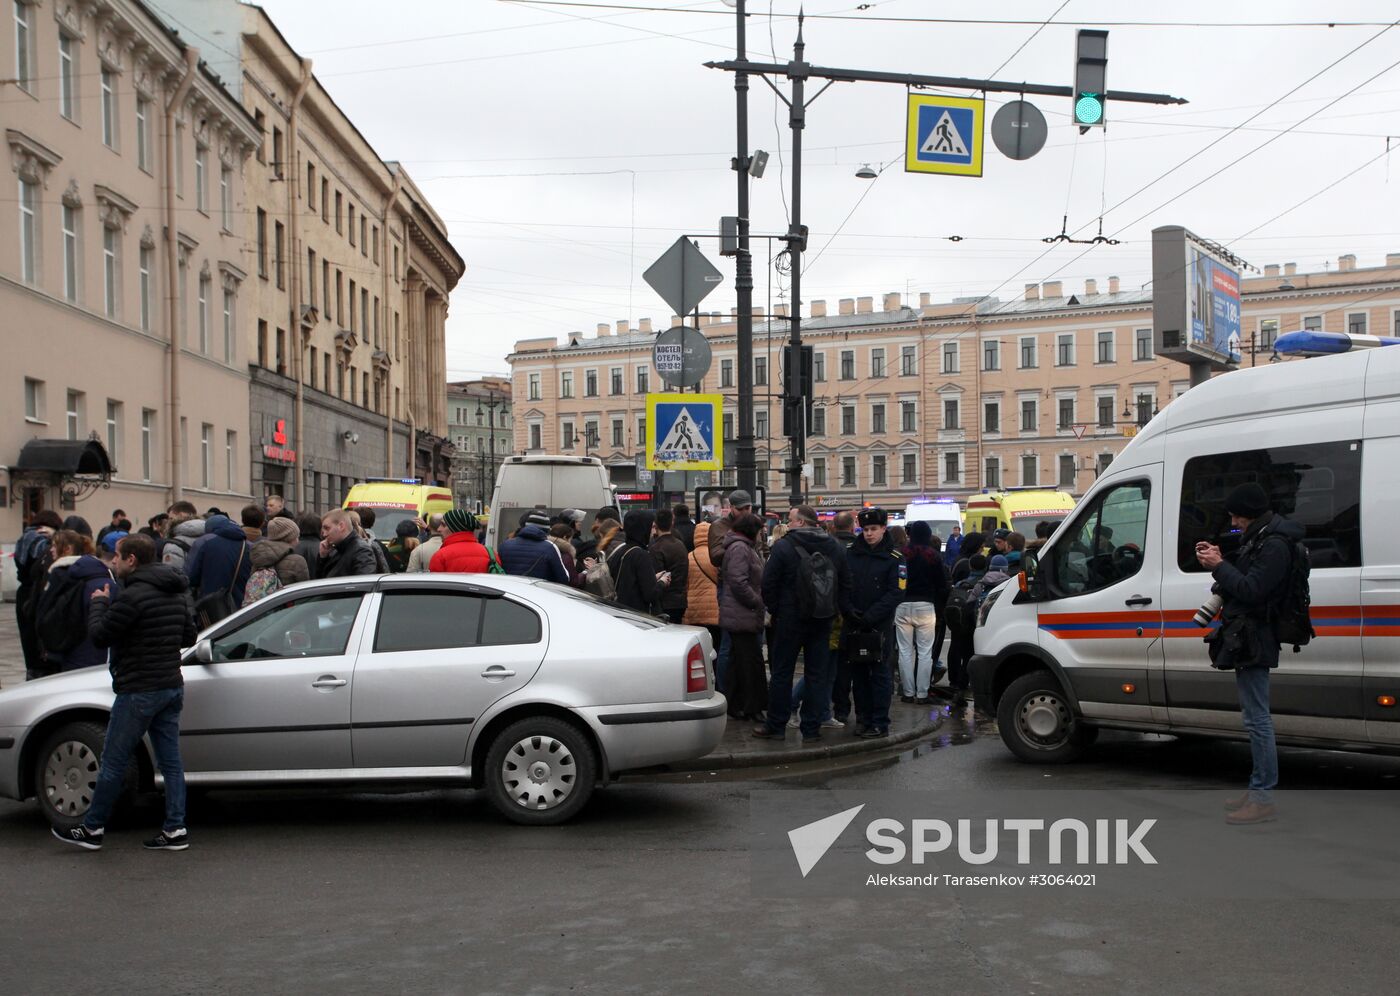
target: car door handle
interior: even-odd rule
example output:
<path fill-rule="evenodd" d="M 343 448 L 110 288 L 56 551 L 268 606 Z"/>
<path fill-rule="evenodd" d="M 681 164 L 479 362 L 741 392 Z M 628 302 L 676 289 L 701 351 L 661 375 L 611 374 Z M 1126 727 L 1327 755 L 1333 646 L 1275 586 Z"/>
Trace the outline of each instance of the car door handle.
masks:
<path fill-rule="evenodd" d="M 332 675 L 324 675 L 312 682 L 312 688 L 333 688 L 345 686 L 349 681 L 345 679 L 339 679 Z"/>
<path fill-rule="evenodd" d="M 507 669 L 501 666 L 492 666 L 481 672 L 481 676 L 487 678 L 505 678 L 515 676 L 516 672 L 511 669 Z"/>
<path fill-rule="evenodd" d="M 1151 605 L 1153 600 L 1149 597 L 1135 595 L 1125 600 L 1125 606 L 1142 606 Z"/>

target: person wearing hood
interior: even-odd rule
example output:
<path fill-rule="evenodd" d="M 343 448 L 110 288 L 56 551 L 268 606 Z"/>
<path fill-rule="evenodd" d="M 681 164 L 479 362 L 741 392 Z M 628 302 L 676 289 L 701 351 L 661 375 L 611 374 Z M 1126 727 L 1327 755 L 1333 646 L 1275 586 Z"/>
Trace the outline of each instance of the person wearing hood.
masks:
<path fill-rule="evenodd" d="M 54 559 L 48 570 L 48 576 L 37 606 L 36 629 L 44 654 L 47 674 L 108 664 L 108 652 L 94 646 L 87 634 L 87 620 L 92 593 L 113 580 L 113 576 L 98 558 L 86 552 L 91 546 L 91 538 L 65 528 L 56 533 L 51 542 Z M 73 618 L 65 618 L 65 612 L 71 605 L 81 614 Z M 76 588 L 76 598 L 70 597 L 70 588 Z"/>
<path fill-rule="evenodd" d="M 724 583 L 719 600 L 719 624 L 730 637 L 731 653 L 726 685 L 721 688 L 728 700 L 728 713 L 733 718 L 761 720 L 768 700 L 761 640 L 765 622 L 765 605 L 761 594 L 763 563 L 755 545 L 763 523 L 756 515 L 748 513 L 735 520 L 725 536 Z"/>
<path fill-rule="evenodd" d="M 127 770 L 138 743 L 149 733 L 157 765 L 164 779 L 165 817 L 161 833 L 143 844 L 148 850 L 185 850 L 190 842 L 185 823 L 185 779 L 179 751 L 179 721 L 184 698 L 180 648 L 192 645 L 197 637 L 189 581 L 176 569 L 156 562 L 154 542 L 137 534 L 120 540 L 113 569 L 125 586 L 115 596 L 109 583 L 94 591 L 89 602 L 88 635 L 95 647 L 112 650 L 113 701 L 92 801 L 82 823 L 68 831 L 51 830 L 60 841 L 89 850 L 102 848 L 106 821 L 125 784 Z"/>
<path fill-rule="evenodd" d="M 319 576 L 318 572 L 321 534 L 321 517 L 313 513 L 304 512 L 295 518 L 298 529 L 298 538 L 295 544 L 296 552 L 303 557 L 307 565 L 310 578 L 315 579 Z"/>
<path fill-rule="evenodd" d="M 492 563 L 487 548 L 477 540 L 476 532 L 480 524 L 473 513 L 465 509 L 453 508 L 443 515 L 443 522 L 446 533 L 442 540 L 440 548 L 431 558 L 429 568 L 432 573 L 487 573 Z"/>
<path fill-rule="evenodd" d="M 846 552 L 851 579 L 851 609 L 844 617 L 842 654 L 848 664 L 852 680 L 852 694 L 858 724 L 855 736 L 871 739 L 888 736 L 890 723 L 889 709 L 892 692 L 893 622 L 907 585 L 907 565 L 887 531 L 888 513 L 881 507 L 868 507 L 859 511 L 860 537 Z M 879 646 L 874 658 L 857 659 L 854 651 L 857 642 L 873 640 Z"/>
<path fill-rule="evenodd" d="M 718 586 L 720 579 L 717 569 L 708 557 L 708 534 L 712 524 L 707 521 L 701 521 L 696 524 L 694 536 L 694 545 L 689 555 L 688 561 L 686 610 L 683 619 L 685 625 L 705 626 L 711 633 L 713 648 L 718 649 L 722 639 L 718 609 Z M 723 688 L 727 675 L 721 671 L 716 661 L 715 677 L 717 687 Z"/>
<path fill-rule="evenodd" d="M 908 532 L 909 541 L 903 552 L 908 574 L 907 585 L 894 619 L 899 656 L 899 666 L 902 701 L 922 705 L 928 703 L 927 692 L 938 679 L 936 666 L 946 634 L 942 613 L 949 597 L 949 577 L 940 550 L 940 541 L 926 520 L 909 523 Z"/>
<path fill-rule="evenodd" d="M 954 562 L 951 571 L 951 582 L 955 584 L 967 578 L 971 570 L 971 558 L 981 553 L 984 542 L 983 534 L 973 530 L 965 535 L 960 546 L 959 558 Z M 985 572 L 986 567 L 985 559 L 981 571 Z"/>
<path fill-rule="evenodd" d="M 616 591 L 616 600 L 619 605 L 647 614 L 656 614 L 663 585 L 662 580 L 670 575 L 659 574 L 649 550 L 654 524 L 654 514 L 651 510 L 635 509 L 626 514 L 623 524 L 624 542 L 607 555 L 608 566 Z"/>
<path fill-rule="evenodd" d="M 973 651 L 973 630 L 949 627 L 950 644 L 948 666 L 949 690 L 956 701 L 964 701 L 969 683 L 968 668 Z M 959 566 L 966 570 L 960 578 L 954 571 L 953 587 L 969 589 L 973 595 L 979 594 L 978 587 L 987 574 L 989 565 L 986 555 L 978 552 L 961 561 Z M 980 536 L 971 532 L 968 536 L 980 548 Z M 965 541 L 963 548 L 966 552 L 969 547 Z"/>
<path fill-rule="evenodd" d="M 183 570 L 195 543 L 206 533 L 206 520 L 200 516 L 192 503 L 181 501 L 172 504 L 168 509 L 168 518 L 164 532 L 164 538 L 156 543 L 158 561 Z"/>
<path fill-rule="evenodd" d="M 224 515 L 214 515 L 207 520 L 205 538 L 193 546 L 185 564 L 185 573 L 197 598 L 220 591 L 227 591 L 236 606 L 242 604 L 246 584 L 252 570 L 250 550 L 244 530 Z"/>
<path fill-rule="evenodd" d="M 399 522 L 395 528 L 395 537 L 385 550 L 391 571 L 395 573 L 406 573 L 413 552 L 420 543 L 417 521 L 406 519 Z"/>
<path fill-rule="evenodd" d="M 249 556 L 253 569 L 273 568 L 282 587 L 308 580 L 310 576 L 309 568 L 303 556 L 295 551 L 299 538 L 299 529 L 293 520 L 281 516 L 267 521 L 267 538 L 250 545 Z"/>
<path fill-rule="evenodd" d="M 809 506 L 794 506 L 789 513 L 789 532 L 773 547 L 762 577 L 762 601 L 774 617 L 774 649 L 770 667 L 769 699 L 765 723 L 753 728 L 754 737 L 782 739 L 792 708 L 791 701 L 793 677 L 798 656 L 803 655 L 807 692 L 802 701 L 800 727 L 805 742 L 820 741 L 821 704 L 830 700 L 832 680 L 830 637 L 834 617 L 851 611 L 851 576 L 845 551 L 839 542 L 820 527 L 817 513 Z M 820 552 L 835 569 L 835 614 L 819 618 L 805 615 L 799 603 L 801 563 Z"/>
<path fill-rule="evenodd" d="M 673 516 L 673 531 L 675 535 L 683 544 L 687 552 L 694 550 L 694 534 L 696 530 L 697 524 L 691 517 L 689 507 L 683 503 L 677 503 L 671 509 Z"/>
<path fill-rule="evenodd" d="M 655 536 L 650 545 L 650 551 L 657 571 L 669 575 L 669 579 L 660 596 L 660 608 L 670 621 L 679 623 L 685 615 L 689 589 L 689 556 L 686 546 L 675 532 L 676 525 L 673 511 L 663 508 L 654 512 Z"/>
<path fill-rule="evenodd" d="M 499 561 L 507 574 L 533 577 L 568 585 L 569 578 L 558 549 L 549 540 L 547 532 L 550 526 L 549 517 L 541 511 L 527 513 L 524 524 L 513 537 L 500 544 L 498 555 Z M 448 551 L 450 536 L 434 559 Z M 482 557 L 486 553 L 483 546 Z"/>
<path fill-rule="evenodd" d="M 35 631 L 37 602 L 43 588 L 48 564 L 51 560 L 50 542 L 54 534 L 62 529 L 64 523 L 53 510 L 44 509 L 34 514 L 14 547 L 13 557 L 18 584 L 15 596 L 15 609 L 27 680 L 43 676 L 46 672 L 41 648 Z"/>
<path fill-rule="evenodd" d="M 1278 780 L 1278 761 L 1269 698 L 1270 671 L 1280 664 L 1279 609 L 1288 592 L 1293 567 L 1292 548 L 1306 535 L 1302 526 L 1272 511 L 1267 491 L 1255 481 L 1237 486 L 1227 495 L 1225 506 L 1233 528 L 1241 532 L 1241 543 L 1232 561 L 1224 559 L 1219 547 L 1206 541 L 1195 544 L 1196 559 L 1214 578 L 1212 593 L 1222 598 L 1221 625 L 1208 638 L 1212 668 L 1234 671 L 1244 728 L 1249 737 L 1253 765 L 1246 793 L 1228 802 L 1226 822 L 1237 825 L 1265 822 L 1276 817 L 1272 794 Z"/>

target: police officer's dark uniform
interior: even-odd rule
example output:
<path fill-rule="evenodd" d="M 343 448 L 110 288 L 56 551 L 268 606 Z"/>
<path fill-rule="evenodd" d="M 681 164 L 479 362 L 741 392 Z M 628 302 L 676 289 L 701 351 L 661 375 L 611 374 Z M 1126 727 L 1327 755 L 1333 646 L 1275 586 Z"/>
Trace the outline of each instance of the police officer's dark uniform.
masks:
<path fill-rule="evenodd" d="M 873 545 L 865 533 L 846 550 L 852 583 L 852 612 L 844 619 L 842 654 L 850 669 L 857 717 L 861 725 L 856 732 L 857 736 L 872 738 L 888 735 L 890 723 L 889 710 L 893 690 L 892 653 L 894 646 L 893 619 L 907 580 L 907 565 L 902 555 L 895 547 L 891 536 L 887 532 Z M 873 661 L 861 662 L 852 657 L 853 641 L 873 632 L 881 635 L 881 651 Z M 864 508 L 858 514 L 862 530 L 886 526 L 888 516 L 883 508 Z"/>

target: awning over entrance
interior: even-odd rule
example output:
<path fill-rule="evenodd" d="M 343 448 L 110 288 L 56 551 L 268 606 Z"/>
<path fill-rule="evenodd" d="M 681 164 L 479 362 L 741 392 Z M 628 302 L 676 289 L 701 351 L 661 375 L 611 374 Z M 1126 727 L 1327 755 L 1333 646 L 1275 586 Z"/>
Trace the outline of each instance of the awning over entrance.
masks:
<path fill-rule="evenodd" d="M 96 440 L 35 439 L 26 443 L 22 449 L 17 463 L 11 467 L 11 471 L 25 473 L 52 473 L 64 476 L 84 475 L 104 477 L 111 476 L 113 469 L 108 455 L 102 444 Z"/>

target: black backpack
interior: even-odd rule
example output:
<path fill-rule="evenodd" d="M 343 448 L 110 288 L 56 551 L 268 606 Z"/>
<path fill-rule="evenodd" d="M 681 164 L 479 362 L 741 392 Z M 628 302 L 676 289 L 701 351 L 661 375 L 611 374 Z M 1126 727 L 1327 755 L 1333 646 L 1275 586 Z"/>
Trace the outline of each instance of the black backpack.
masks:
<path fill-rule="evenodd" d="M 1280 645 L 1291 645 L 1295 654 L 1316 635 L 1310 619 L 1310 557 L 1308 549 L 1301 540 L 1289 542 L 1286 538 L 1275 534 L 1287 546 L 1290 556 L 1290 567 L 1288 579 L 1282 591 L 1282 596 L 1272 610 Z"/>
<path fill-rule="evenodd" d="M 979 586 L 980 578 L 963 578 L 952 586 L 944 611 L 945 626 L 957 635 L 966 635 L 972 633 L 976 627 L 979 599 L 975 589 Z"/>
<path fill-rule="evenodd" d="M 86 599 L 84 595 L 85 586 L 82 579 L 74 578 L 65 570 L 60 577 L 51 576 L 40 601 L 36 618 L 36 633 L 44 650 L 64 655 L 82 644 L 87 637 Z"/>
<path fill-rule="evenodd" d="M 804 619 L 829 619 L 837 615 L 837 573 L 835 563 L 822 551 L 809 551 L 795 538 L 793 544 L 799 557 L 796 592 L 798 608 Z"/>

